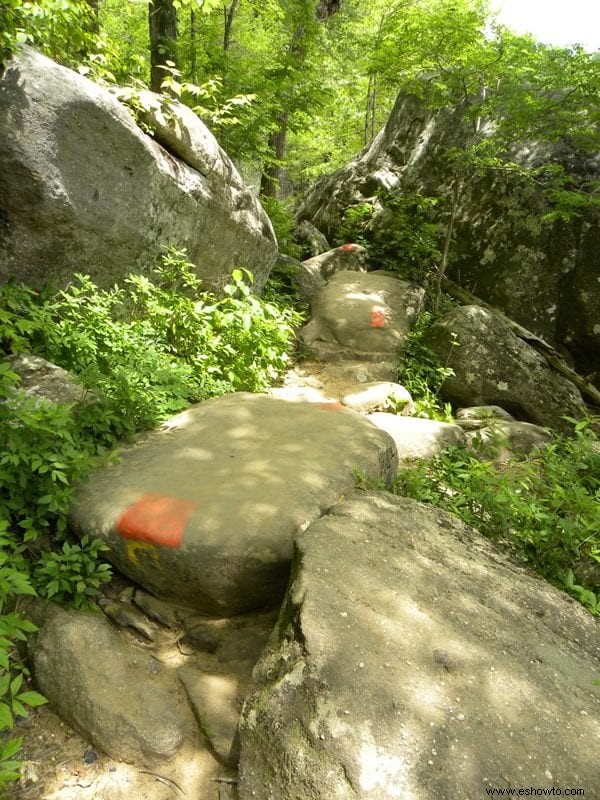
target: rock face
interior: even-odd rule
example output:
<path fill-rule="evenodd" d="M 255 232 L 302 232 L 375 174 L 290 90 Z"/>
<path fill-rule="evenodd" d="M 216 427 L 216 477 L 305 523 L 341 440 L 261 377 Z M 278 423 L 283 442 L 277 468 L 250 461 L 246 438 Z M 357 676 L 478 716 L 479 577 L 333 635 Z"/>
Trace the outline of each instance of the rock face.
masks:
<path fill-rule="evenodd" d="M 542 220 L 553 209 L 537 184 L 525 184 L 517 175 L 495 170 L 470 178 L 462 191 L 448 273 L 483 299 L 505 311 L 512 318 L 548 341 L 566 348 L 575 359 L 583 375 L 600 369 L 600 267 L 597 257 L 597 242 L 600 235 L 600 211 L 590 211 L 582 218 L 574 217 L 571 222 Z M 465 106 L 442 110 L 431 109 L 416 96 L 400 94 L 384 128 L 366 149 L 345 166 L 317 183 L 300 207 L 298 219 L 308 219 L 333 242 L 346 209 L 369 200 L 378 211 L 383 225 L 386 217 L 385 201 L 377 192 L 420 193 L 433 196 L 448 196 L 453 175 L 446 154 L 450 148 L 463 149 L 472 139 L 472 127 L 465 122 Z M 600 159 L 573 151 L 564 141 L 551 146 L 528 142 L 510 155 L 510 160 L 526 168 L 549 162 L 563 166 L 576 183 L 599 179 Z"/>
<path fill-rule="evenodd" d="M 403 349 L 408 332 L 422 305 L 424 298 L 424 290 L 410 283 L 378 273 L 357 273 L 349 271 L 341 271 L 333 275 L 324 287 L 315 295 L 311 304 L 311 319 L 301 331 L 302 341 L 319 359 L 335 361 L 360 358 L 375 361 L 397 359 Z"/>
<path fill-rule="evenodd" d="M 108 557 L 121 571 L 154 593 L 191 606 L 200 611 L 230 615 L 280 602 L 288 577 L 293 537 L 336 503 L 355 485 L 357 469 L 373 480 L 391 482 L 396 472 L 396 454 L 392 439 L 359 415 L 336 404 L 293 403 L 261 395 L 236 394 L 210 400 L 188 410 L 168 424 L 167 430 L 153 432 L 122 452 L 120 463 L 97 473 L 78 493 L 70 514 L 71 524 L 79 534 L 102 538 L 112 548 Z"/>
<path fill-rule="evenodd" d="M 600 665 L 600 637 L 597 621 L 551 586 L 531 576 L 453 516 L 411 500 L 373 493 L 356 493 L 298 537 L 292 581 L 271 641 L 254 671 L 254 685 L 242 711 L 239 800 L 381 800 L 391 798 L 406 800 L 473 799 L 496 787 L 581 787 L 596 797 L 600 735 L 600 696 L 594 684 Z"/>
<path fill-rule="evenodd" d="M 455 374 L 446 379 L 441 391 L 444 398 L 457 406 L 499 405 L 521 420 L 552 428 L 570 430 L 570 426 L 561 418 L 566 415 L 577 418 L 584 416 L 585 409 L 581 396 L 576 387 L 560 375 L 550 369 L 544 359 L 529 345 L 514 334 L 507 323 L 499 316 L 477 306 L 465 306 L 452 311 L 432 326 L 425 335 L 423 341 L 443 363 L 452 368 Z"/>
<path fill-rule="evenodd" d="M 87 736 L 92 743 L 117 759 L 151 765 L 171 758 L 197 739 L 196 725 L 183 690 L 155 658 L 139 649 L 132 648 L 102 615 L 75 611 L 51 605 L 34 618 L 42 630 L 30 641 L 30 653 L 37 685 L 63 719 Z M 97 657 L 90 661 L 89 653 L 96 653 Z"/>
<path fill-rule="evenodd" d="M 75 272 L 89 273 L 100 286 L 110 286 L 129 271 L 144 272 L 156 265 L 164 243 L 185 249 L 199 276 L 219 287 L 235 267 L 242 266 L 253 272 L 257 291 L 262 288 L 276 257 L 277 245 L 269 219 L 210 132 L 191 110 L 173 102 L 167 119 L 152 110 L 152 94 L 143 95 L 157 131 L 156 140 L 142 132 L 124 106 L 107 90 L 26 47 L 7 67 L 0 80 L 0 283 L 12 278 L 36 285 L 50 278 L 65 285 Z"/>

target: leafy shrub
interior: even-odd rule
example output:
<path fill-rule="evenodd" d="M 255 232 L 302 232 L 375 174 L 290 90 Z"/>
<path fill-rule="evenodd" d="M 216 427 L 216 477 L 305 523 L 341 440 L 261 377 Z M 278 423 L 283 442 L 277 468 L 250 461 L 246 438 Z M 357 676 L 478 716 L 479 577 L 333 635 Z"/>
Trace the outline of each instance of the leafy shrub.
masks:
<path fill-rule="evenodd" d="M 297 259 L 301 259 L 302 253 L 302 248 L 294 239 L 295 228 L 296 226 L 292 214 L 290 204 L 277 198 L 265 196 L 260 196 L 261 203 L 272 223 L 277 239 L 279 250 L 282 254 Z"/>
<path fill-rule="evenodd" d="M 262 391 L 285 369 L 294 338 L 293 327 L 300 319 L 293 311 L 259 299 L 250 292 L 251 274 L 236 269 L 220 298 L 204 290 L 182 252 L 169 250 L 152 276 L 130 275 L 122 286 L 107 290 L 99 290 L 88 277 L 77 275 L 68 289 L 27 310 L 34 327 L 31 344 L 38 352 L 77 375 L 85 386 L 109 402 L 105 412 L 121 434 L 151 426 L 194 402 L 231 391 Z"/>
<path fill-rule="evenodd" d="M 346 211 L 336 239 L 337 244 L 352 241 L 365 246 L 369 253 L 370 262 L 378 268 L 396 271 L 404 278 L 425 284 L 440 257 L 438 246 L 439 236 L 437 226 L 432 220 L 432 210 L 438 202 L 438 198 L 425 196 L 418 193 L 400 193 L 380 190 L 375 202 L 364 202 L 351 207 Z"/>
<path fill-rule="evenodd" d="M 94 29 L 95 22 L 91 5 L 84 0 L 2 0 L 2 12 L 3 18 L 0 33 L 0 65 L 22 44 L 27 43 L 31 44 L 55 60 L 70 66 L 77 66 L 83 55 L 97 45 L 97 36 Z"/>
<path fill-rule="evenodd" d="M 575 426 L 575 437 L 556 439 L 553 443 L 535 451 L 522 461 L 511 461 L 507 468 L 500 468 L 488 458 L 494 453 L 486 452 L 485 457 L 458 447 L 452 448 L 430 462 L 418 462 L 399 474 L 394 489 L 395 493 L 426 501 L 449 510 L 490 538 L 508 545 L 520 559 L 531 564 L 547 578 L 570 591 L 595 614 L 600 614 L 600 448 L 589 421 L 572 421 Z"/>
<path fill-rule="evenodd" d="M 27 716 L 27 707 L 39 706 L 47 701 L 35 691 L 22 691 L 24 678 L 29 674 L 25 666 L 16 655 L 16 644 L 26 639 L 27 635 L 36 629 L 32 623 L 25 619 L 12 607 L 18 597 L 25 595 L 34 595 L 35 591 L 30 582 L 22 547 L 17 544 L 8 529 L 8 521 L 4 518 L 0 518 L 0 787 L 19 777 L 19 763 L 15 758 L 22 744 L 22 737 L 11 737 L 6 733 L 14 728 L 14 716 Z"/>
<path fill-rule="evenodd" d="M 445 379 L 455 374 L 449 364 L 443 365 L 431 350 L 422 343 L 423 336 L 428 327 L 432 324 L 433 316 L 430 312 L 423 312 L 408 335 L 407 342 L 403 352 L 399 381 L 411 394 L 415 403 L 415 416 L 436 419 L 443 421 L 452 421 L 452 410 L 449 403 L 443 403 L 440 398 L 440 391 Z"/>

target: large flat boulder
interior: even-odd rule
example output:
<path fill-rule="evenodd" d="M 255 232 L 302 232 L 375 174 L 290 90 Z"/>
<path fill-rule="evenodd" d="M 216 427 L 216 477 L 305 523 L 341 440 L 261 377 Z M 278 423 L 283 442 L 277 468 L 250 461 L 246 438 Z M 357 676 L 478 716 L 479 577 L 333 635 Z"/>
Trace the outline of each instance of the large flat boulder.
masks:
<path fill-rule="evenodd" d="M 451 367 L 454 373 L 445 380 L 441 390 L 442 397 L 457 406 L 498 405 L 520 420 L 559 430 L 571 430 L 570 425 L 564 421 L 563 416 L 579 418 L 585 415 L 585 407 L 578 389 L 568 380 L 553 370 L 538 352 L 513 332 L 508 322 L 499 315 L 478 306 L 463 306 L 452 311 L 437 322 L 426 332 L 423 341 L 445 365 Z"/>
<path fill-rule="evenodd" d="M 407 336 L 424 300 L 424 290 L 420 287 L 384 274 L 374 273 L 365 273 L 343 270 L 334 274 L 314 296 L 311 303 L 311 318 L 301 331 L 301 338 L 306 347 L 317 357 L 323 360 L 333 361 L 362 359 L 366 361 L 384 361 L 398 358 L 406 342 Z"/>
<path fill-rule="evenodd" d="M 102 538 L 110 547 L 109 559 L 128 576 L 156 594 L 205 611 L 229 615 L 280 602 L 287 581 L 295 536 L 352 490 L 359 472 L 368 478 L 389 483 L 396 474 L 396 454 L 393 440 L 358 414 L 333 403 L 315 404 L 289 402 L 267 396 L 242 393 L 216 398 L 191 408 L 160 430 L 147 435 L 121 453 L 120 462 L 97 473 L 78 492 L 70 514 L 71 524 L 78 534 Z"/>
<path fill-rule="evenodd" d="M 600 630 L 598 622 L 567 596 L 517 565 L 488 541 L 448 513 L 412 500 L 379 493 L 356 492 L 297 538 L 292 581 L 269 645 L 254 670 L 254 684 L 242 710 L 239 800 L 389 800 L 475 800 L 496 787 L 579 787 L 590 797 L 598 797 L 598 755 L 600 744 L 600 693 L 596 684 L 600 668 Z"/>
<path fill-rule="evenodd" d="M 271 223 L 260 205 L 214 137 L 190 109 L 171 101 L 168 115 L 157 114 L 150 92 L 143 95 L 157 135 L 155 139 L 140 130 L 130 113 L 109 91 L 27 47 L 7 64 L 0 82 L 0 283 L 13 278 L 36 286 L 51 277 L 55 283 L 66 284 L 76 272 L 88 273 L 100 286 L 109 287 L 129 272 L 146 272 L 157 263 L 164 243 L 185 249 L 199 276 L 215 287 L 221 285 L 235 267 L 243 266 L 254 273 L 256 289 L 260 291 L 276 258 L 277 246 Z"/>

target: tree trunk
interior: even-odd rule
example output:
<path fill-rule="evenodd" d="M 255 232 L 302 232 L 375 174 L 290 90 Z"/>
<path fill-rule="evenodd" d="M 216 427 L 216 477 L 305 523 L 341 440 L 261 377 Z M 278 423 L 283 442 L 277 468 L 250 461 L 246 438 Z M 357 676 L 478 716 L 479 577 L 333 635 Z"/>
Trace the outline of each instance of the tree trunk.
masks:
<path fill-rule="evenodd" d="M 376 74 L 371 74 L 369 77 L 366 102 L 364 128 L 364 146 L 368 145 L 375 137 L 376 127 L 377 95 L 377 84 L 378 82 Z"/>
<path fill-rule="evenodd" d="M 268 197 L 277 197 L 280 186 L 283 171 L 281 165 L 285 155 L 289 115 L 289 110 L 284 110 L 277 119 L 279 126 L 277 130 L 269 136 L 268 145 L 273 156 L 264 167 L 261 179 L 261 195 Z M 306 57 L 304 45 L 305 29 L 303 25 L 299 25 L 295 31 L 290 41 L 289 50 L 294 56 L 297 62 L 297 67 L 300 68 Z M 315 6 L 315 15 L 320 22 L 325 22 L 328 18 L 339 10 L 342 0 L 320 0 Z"/>
<path fill-rule="evenodd" d="M 227 53 L 230 45 L 231 39 L 232 27 L 235 13 L 239 4 L 240 0 L 231 0 L 229 8 L 224 10 L 225 16 L 225 20 L 223 42 L 223 52 Z"/>
<path fill-rule="evenodd" d="M 447 269 L 449 252 L 458 210 L 459 201 L 463 182 L 461 176 L 457 174 L 454 178 L 452 189 L 452 197 L 450 213 L 446 231 L 442 255 L 437 274 L 435 288 L 433 304 L 433 308 L 434 314 L 438 310 L 442 287 L 442 283 Z"/>
<path fill-rule="evenodd" d="M 99 5 L 98 7 L 99 0 L 86 0 L 87 3 L 93 11 L 92 31 L 97 34 L 99 31 Z"/>
<path fill-rule="evenodd" d="M 196 15 L 194 10 L 192 7 L 190 10 L 190 75 L 191 83 L 195 84 L 197 80 L 197 63 L 196 40 L 197 36 L 196 23 Z"/>
<path fill-rule="evenodd" d="M 274 161 L 265 166 L 261 179 L 261 186 L 260 191 L 261 195 L 268 197 L 277 197 L 280 187 L 283 170 L 281 164 L 285 155 L 287 135 L 288 114 L 284 113 L 278 118 L 279 128 L 269 136 L 268 143 L 270 151 L 272 152 Z"/>
<path fill-rule="evenodd" d="M 169 62 L 177 64 L 176 46 L 177 38 L 177 18 L 173 0 L 149 0 L 149 24 L 151 72 L 150 88 L 156 92 L 160 92 L 163 81 L 167 74 L 163 67 Z"/>

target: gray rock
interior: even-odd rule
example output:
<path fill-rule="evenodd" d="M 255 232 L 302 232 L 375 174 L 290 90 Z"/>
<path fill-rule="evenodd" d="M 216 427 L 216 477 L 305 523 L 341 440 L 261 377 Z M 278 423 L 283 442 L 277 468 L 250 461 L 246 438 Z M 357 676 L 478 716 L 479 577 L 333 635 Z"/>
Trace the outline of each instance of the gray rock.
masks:
<path fill-rule="evenodd" d="M 61 404 L 67 404 L 80 403 L 90 398 L 87 389 L 76 382 L 74 378 L 69 372 L 39 356 L 28 353 L 14 356 L 9 359 L 10 367 L 21 379 L 18 387 L 26 396 Z"/>
<path fill-rule="evenodd" d="M 566 595 L 512 563 L 506 555 L 450 514 L 415 501 L 374 493 L 355 493 L 298 537 L 292 581 L 270 644 L 254 672 L 254 684 L 244 706 L 241 721 L 240 800 L 378 800 L 408 797 L 412 800 L 471 799 L 485 796 L 488 787 L 580 787 L 597 797 L 600 696 L 594 684 L 600 665 L 599 623 Z"/>
<path fill-rule="evenodd" d="M 176 679 L 152 656 L 130 643 L 100 615 L 65 609 L 55 605 L 49 605 L 28 614 L 41 628 L 28 643 L 36 684 L 60 716 L 97 747 L 116 759 L 151 766 L 170 759 L 195 740 L 196 727 L 192 712 Z"/>
<path fill-rule="evenodd" d="M 327 251 L 330 250 L 330 246 L 325 236 L 311 223 L 307 220 L 303 220 L 296 228 L 294 235 L 295 239 L 302 247 L 305 253 L 306 258 L 311 258 Z"/>
<path fill-rule="evenodd" d="M 360 412 L 384 411 L 390 409 L 395 413 L 410 415 L 414 410 L 414 404 L 410 392 L 402 385 L 392 382 L 372 382 L 364 384 L 360 383 L 347 387 L 341 397 L 342 404 Z"/>
<path fill-rule="evenodd" d="M 219 661 L 231 667 L 235 673 L 245 671 L 249 674 L 260 656 L 268 640 L 268 633 L 259 630 L 241 629 L 232 633 L 227 637 L 219 654 Z"/>
<path fill-rule="evenodd" d="M 243 699 L 240 694 L 237 680 L 233 675 L 209 674 L 185 665 L 178 670 L 178 675 L 184 687 L 195 714 L 199 727 L 217 756 L 224 764 L 235 767 L 239 759 L 238 721 Z"/>
<path fill-rule="evenodd" d="M 449 313 L 431 327 L 424 336 L 423 343 L 432 350 L 441 361 L 453 369 L 455 374 L 446 379 L 441 390 L 442 397 L 458 406 L 475 405 L 499 405 L 520 420 L 567 431 L 570 426 L 561 418 L 565 415 L 580 419 L 585 413 L 585 406 L 577 388 L 549 367 L 545 360 L 529 345 L 518 337 L 503 318 L 477 306 L 463 306 Z"/>
<path fill-rule="evenodd" d="M 462 429 L 457 425 L 415 417 L 406 417 L 384 412 L 375 412 L 367 415 L 367 419 L 379 428 L 387 432 L 393 439 L 396 445 L 400 467 L 403 463 L 416 459 L 432 459 L 448 447 L 466 444 L 467 439 Z"/>
<path fill-rule="evenodd" d="M 296 277 L 298 291 L 300 298 L 307 301 L 312 299 L 315 294 L 326 285 L 327 281 L 335 274 L 342 271 L 366 271 L 367 252 L 364 247 L 354 244 L 346 244 L 303 261 Z"/>
<path fill-rule="evenodd" d="M 207 401 L 187 410 L 161 430 L 145 435 L 134 445 L 122 450 L 120 463 L 97 472 L 78 492 L 69 517 L 76 533 L 100 538 L 111 547 L 108 558 L 125 574 L 155 594 L 205 612 L 229 615 L 280 602 L 287 580 L 294 536 L 336 503 L 354 485 L 357 468 L 374 480 L 392 481 L 397 469 L 394 442 L 357 413 L 329 404 L 316 405 L 283 401 L 263 395 L 236 394 Z"/>
<path fill-rule="evenodd" d="M 424 298 L 424 290 L 410 283 L 381 275 L 343 271 L 335 274 L 314 297 L 311 304 L 311 318 L 301 331 L 301 339 L 310 352 L 320 359 L 336 361 L 361 358 L 367 361 L 388 361 L 399 356 L 405 344 L 407 335 L 422 305 Z"/>
<path fill-rule="evenodd" d="M 36 286 L 49 278 L 64 286 L 76 272 L 88 273 L 100 286 L 109 287 L 129 272 L 146 272 L 157 264 L 164 243 L 185 249 L 199 276 L 214 286 L 221 286 L 234 267 L 243 266 L 254 273 L 256 291 L 261 291 L 276 257 L 277 247 L 270 221 L 212 135 L 192 111 L 174 101 L 156 133 L 166 147 L 141 131 L 123 105 L 109 91 L 26 47 L 7 66 L 0 79 L 0 263 L 0 283 L 12 278 Z M 150 92 L 143 97 L 152 101 Z"/>
<path fill-rule="evenodd" d="M 192 645 L 197 649 L 204 652 L 213 653 L 219 648 L 219 639 L 214 633 L 211 625 L 208 624 L 205 619 L 197 617 L 192 617 L 185 620 L 185 636 L 181 640 Z"/>
<path fill-rule="evenodd" d="M 168 628 L 173 629 L 177 628 L 182 618 L 185 618 L 185 611 L 165 601 L 155 597 L 139 589 L 135 589 L 132 594 L 133 603 L 152 620 L 162 626 Z"/>
<path fill-rule="evenodd" d="M 493 419 L 503 420 L 509 422 L 514 421 L 514 417 L 502 408 L 498 406 L 490 405 L 486 406 L 475 406 L 459 409 L 456 414 L 457 421 L 473 421 L 485 423 Z"/>
<path fill-rule="evenodd" d="M 483 454 L 487 445 L 491 445 L 496 452 L 495 457 L 502 460 L 515 455 L 527 455 L 537 448 L 543 447 L 552 441 L 552 436 L 548 430 L 529 423 L 512 421 L 508 422 L 499 420 L 484 425 L 477 430 L 466 432 L 467 440 L 479 453 L 483 447 Z"/>

